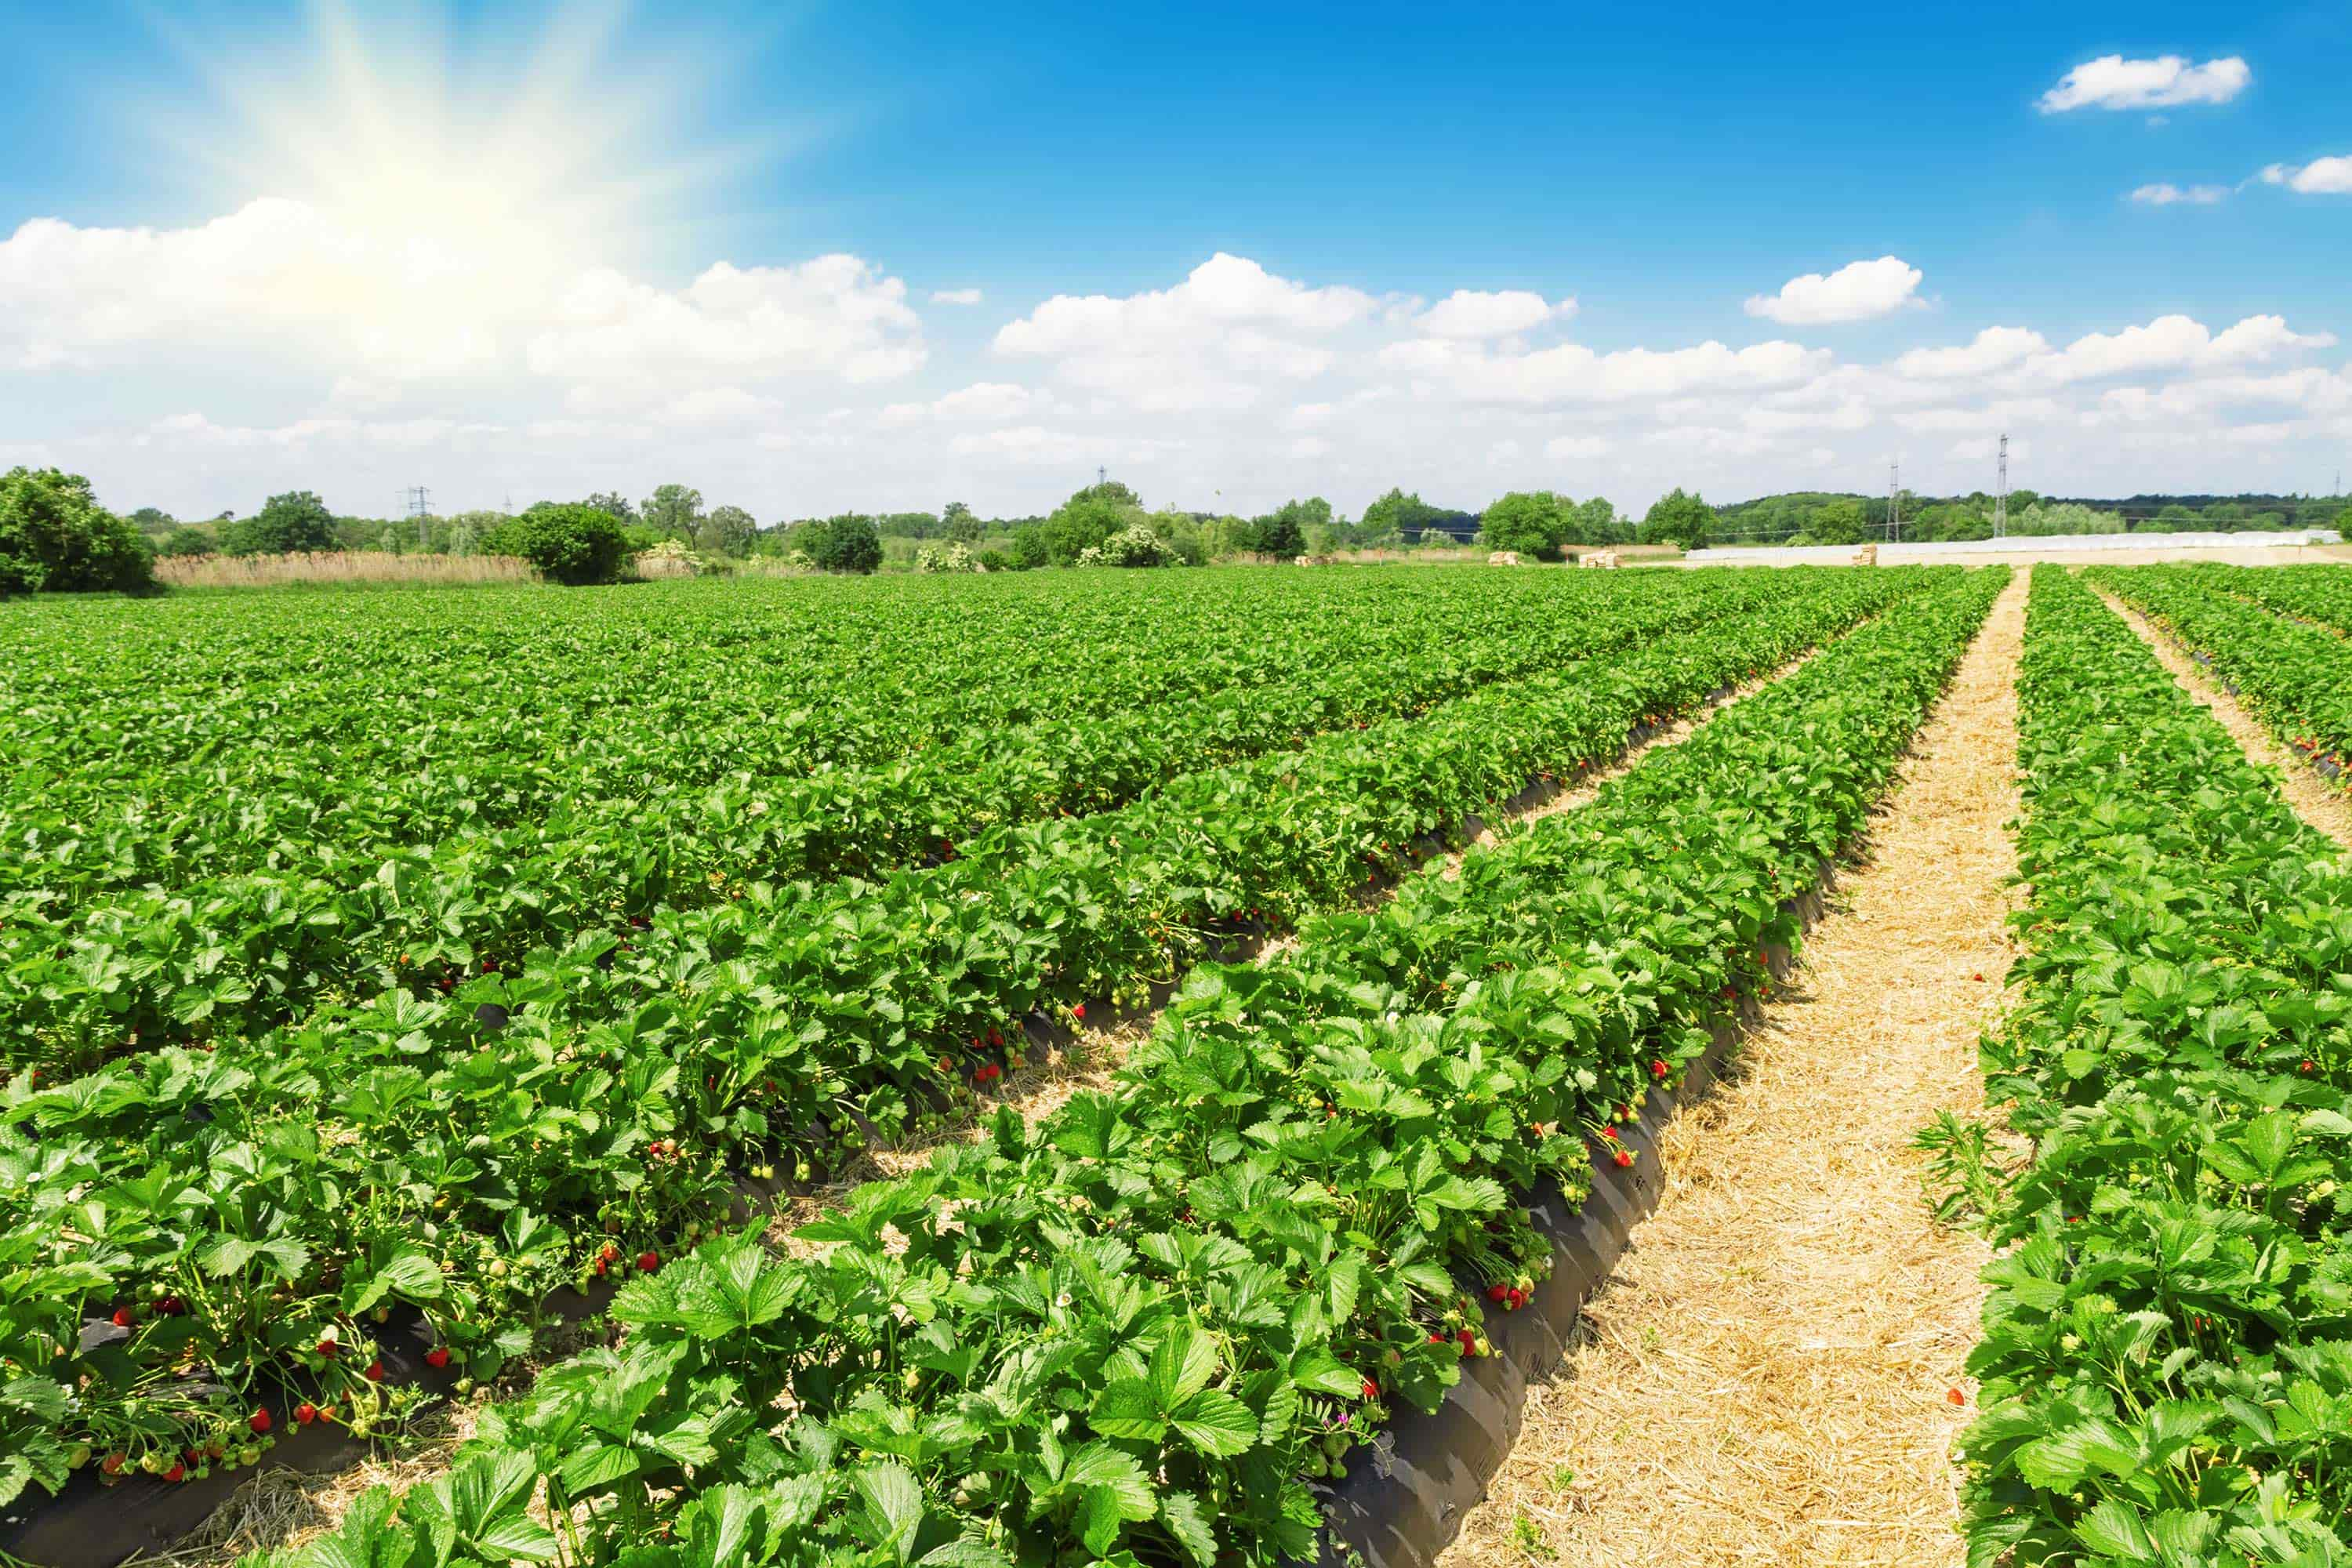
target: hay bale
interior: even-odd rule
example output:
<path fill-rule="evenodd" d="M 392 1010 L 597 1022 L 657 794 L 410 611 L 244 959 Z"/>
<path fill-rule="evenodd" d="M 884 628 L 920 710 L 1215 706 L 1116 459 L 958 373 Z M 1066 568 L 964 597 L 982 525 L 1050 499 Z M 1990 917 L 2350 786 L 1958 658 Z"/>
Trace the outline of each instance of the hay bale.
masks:
<path fill-rule="evenodd" d="M 1521 559 L 1517 552 L 1506 550 L 1491 552 L 1487 559 L 1487 563 L 1491 565 L 1516 566 L 1521 564 Z"/>

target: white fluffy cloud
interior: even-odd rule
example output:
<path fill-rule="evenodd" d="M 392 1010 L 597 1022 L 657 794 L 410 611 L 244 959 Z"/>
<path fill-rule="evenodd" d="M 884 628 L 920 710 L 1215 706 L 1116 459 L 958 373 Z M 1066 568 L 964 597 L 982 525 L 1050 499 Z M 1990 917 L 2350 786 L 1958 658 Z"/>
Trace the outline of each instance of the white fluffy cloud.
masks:
<path fill-rule="evenodd" d="M 2031 356 L 2046 352 L 2049 345 L 2041 333 L 2023 328 L 1993 327 L 1981 330 L 1968 345 L 1907 351 L 1897 358 L 1894 366 L 1898 374 L 1917 379 L 1938 380 L 1979 376 L 2009 367 Z"/>
<path fill-rule="evenodd" d="M 934 290 L 929 296 L 930 303 L 961 307 L 978 306 L 983 300 L 982 290 L 976 287 L 952 289 Z"/>
<path fill-rule="evenodd" d="M 619 381 L 636 385 L 720 373 L 762 376 L 827 371 L 853 384 L 894 379 L 920 367 L 926 353 L 902 281 L 882 277 L 856 257 L 835 254 L 791 267 L 740 268 L 723 261 L 706 269 L 684 290 L 666 290 L 600 268 L 583 274 L 555 302 L 553 321 L 529 339 L 526 363 L 537 374 L 560 379 Z"/>
<path fill-rule="evenodd" d="M 2216 184 L 2194 184 L 2184 187 L 2168 182 L 2142 184 L 2129 193 L 2129 199 L 2137 204 L 2151 205 L 2215 205 L 2226 200 L 2231 194 L 2230 186 Z"/>
<path fill-rule="evenodd" d="M 2281 462 L 2352 437 L 2352 375 L 2314 362 L 2332 336 L 2274 313 L 2210 325 L 2184 313 L 2108 324 L 2064 342 L 2015 321 L 1867 361 L 1845 361 L 1794 325 L 1761 341 L 1573 341 L 1575 301 L 1564 292 L 1464 288 L 1423 298 L 1330 279 L 1285 278 L 1249 258 L 1220 253 L 1160 289 L 1055 295 L 1002 323 L 990 354 L 935 363 L 904 285 L 860 258 L 832 256 L 782 266 L 712 265 L 679 283 L 568 265 L 533 289 L 465 286 L 443 312 L 373 245 L 296 205 L 261 205 L 197 229 L 157 232 L 36 225 L 0 244 L 0 363 L 13 363 L 12 460 L 57 462 L 90 474 L 111 501 L 203 515 L 299 484 L 355 512 L 384 510 L 399 487 L 425 482 L 450 510 L 684 479 L 767 521 L 840 510 L 933 507 L 953 495 L 995 514 L 1041 511 L 1108 465 L 1156 503 L 1244 511 L 1318 491 L 1351 510 L 1396 482 L 1445 504 L 1476 506 L 1501 489 L 1545 486 L 1638 507 L 1674 484 L 1725 500 L 1776 489 L 1874 488 L 1893 455 L 1923 490 L 1981 483 L 1972 454 L 2005 430 L 2031 442 L 2048 471 L 2019 479 L 2069 489 L 2235 487 L 2231 448 L 2254 444 Z M 1786 288 L 1769 302 L 1809 320 L 1850 319 L 1840 290 L 1878 279 L 1878 302 L 1916 300 L 1918 269 L 1888 257 Z M 107 393 L 105 413 L 75 415 L 49 387 Z M 346 312 L 354 304 L 387 312 L 362 333 Z M 241 374 L 189 380 L 202 363 L 226 363 Z"/>
<path fill-rule="evenodd" d="M 1746 313 L 1788 325 L 1807 325 L 1851 322 L 1885 316 L 1916 302 L 1916 290 L 1924 277 L 1920 269 L 1889 254 L 1874 260 L 1856 260 L 1830 274 L 1805 274 L 1788 280 L 1775 295 L 1753 295 L 1745 301 Z"/>
<path fill-rule="evenodd" d="M 1516 335 L 1552 321 L 1567 319 L 1576 311 L 1577 302 L 1570 298 L 1552 304 L 1534 292 L 1513 290 L 1495 292 L 1457 289 L 1412 320 L 1415 327 L 1423 333 L 1433 338 L 1477 340 Z"/>
<path fill-rule="evenodd" d="M 1530 404 L 1602 403 L 1660 399 L 1697 393 L 1766 387 L 1793 382 L 1828 364 L 1829 354 L 1777 340 L 1736 350 L 1714 341 L 1678 350 L 1631 349 L 1601 353 L 1574 342 L 1535 351 L 1496 353 L 1484 345 L 1438 339 L 1415 339 L 1390 345 L 1378 355 L 1381 366 L 1404 374 L 1424 393 L 1435 392 L 1466 403 Z"/>
<path fill-rule="evenodd" d="M 2338 195 L 2352 194 L 2352 156 L 2329 156 L 2299 166 L 2278 163 L 2268 165 L 2261 172 L 2260 178 L 2266 184 L 2284 186 L 2298 193 Z"/>
<path fill-rule="evenodd" d="M 355 387 L 455 377 L 480 380 L 532 374 L 568 383 L 617 382 L 651 390 L 698 385 L 714 372 L 732 377 L 824 376 L 854 383 L 892 378 L 921 366 L 926 351 L 903 284 L 852 256 L 827 256 L 784 268 L 713 264 L 682 289 L 668 289 L 604 268 L 560 268 L 537 256 L 475 253 L 449 241 L 360 230 L 301 202 L 265 198 L 207 224 L 176 230 L 82 227 L 53 219 L 32 219 L 0 244 L 0 361 L 23 370 L 117 364 L 167 352 L 227 353 L 247 373 L 262 365 L 316 370 Z"/>
<path fill-rule="evenodd" d="M 2033 379 L 2061 384 L 2133 374 L 2188 368 L 2218 368 L 2266 360 L 2286 352 L 2332 346 L 2336 340 L 2331 333 L 2299 334 L 2276 315 L 2250 316 L 2217 335 L 2186 314 L 2169 314 L 2113 334 L 2089 333 L 2076 339 L 2063 350 L 2033 355 L 2024 362 L 2024 373 Z"/>
<path fill-rule="evenodd" d="M 2224 57 L 2194 65 L 2182 55 L 2137 60 L 2112 54 L 2078 65 L 2039 100 L 2039 109 L 2047 115 L 2081 109 L 2144 110 L 2198 103 L 2225 103 L 2237 97 L 2251 83 L 2251 69 L 2241 57 Z"/>

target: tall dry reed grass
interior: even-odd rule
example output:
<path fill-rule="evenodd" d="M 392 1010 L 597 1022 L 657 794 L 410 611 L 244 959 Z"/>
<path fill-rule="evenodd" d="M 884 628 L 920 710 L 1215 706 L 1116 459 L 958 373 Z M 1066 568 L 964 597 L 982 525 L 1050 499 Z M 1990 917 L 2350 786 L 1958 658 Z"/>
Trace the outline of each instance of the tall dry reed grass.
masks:
<path fill-rule="evenodd" d="M 175 588 L 218 588 L 297 585 L 327 586 L 392 584 L 464 585 L 535 581 L 537 574 L 521 559 L 492 555 L 406 555 L 377 551 L 304 552 L 243 557 L 214 555 L 161 557 L 154 565 L 157 581 Z"/>

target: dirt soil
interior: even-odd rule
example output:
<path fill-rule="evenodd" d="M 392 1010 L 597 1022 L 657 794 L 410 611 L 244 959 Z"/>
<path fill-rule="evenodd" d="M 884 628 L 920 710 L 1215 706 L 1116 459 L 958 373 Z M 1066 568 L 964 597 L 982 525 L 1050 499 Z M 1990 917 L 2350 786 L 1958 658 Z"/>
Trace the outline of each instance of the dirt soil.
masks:
<path fill-rule="evenodd" d="M 1577 1342 L 1554 1380 L 1535 1388 L 1514 1454 L 1442 1562 L 1445 1568 L 1491 1564 L 1884 1565 L 1960 1563 L 1951 1444 L 1974 1410 L 1961 1363 L 1978 1336 L 1983 1244 L 1932 1222 L 1912 1139 L 1938 1110 L 1981 1110 L 1976 1042 L 2000 1007 L 2016 858 L 2005 826 L 2016 813 L 2014 680 L 2028 585 L 2021 573 L 1996 606 L 1904 767 L 1902 785 L 1872 827 L 1866 862 L 1843 875 L 1832 909 L 1806 939 L 1801 968 L 1747 1038 L 1727 1082 L 1674 1120 L 1664 1141 L 1665 1194 L 1609 1283 L 1588 1306 Z"/>

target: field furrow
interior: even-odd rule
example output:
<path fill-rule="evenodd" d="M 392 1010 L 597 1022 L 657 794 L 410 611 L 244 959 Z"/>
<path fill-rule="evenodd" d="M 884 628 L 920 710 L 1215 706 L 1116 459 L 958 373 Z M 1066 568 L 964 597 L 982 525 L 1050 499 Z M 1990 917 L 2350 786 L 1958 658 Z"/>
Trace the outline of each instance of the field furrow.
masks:
<path fill-rule="evenodd" d="M 1608 1286 L 1586 1306 L 1580 1337 L 1554 1378 L 1536 1387 L 1514 1452 L 1445 1563 L 1788 1563 L 1853 1564 L 1958 1563 L 1950 1445 L 1966 1415 L 1948 1400 L 1974 1332 L 1983 1247 L 1936 1226 L 1920 1201 L 1914 1135 L 1937 1111 L 1978 1106 L 1977 1031 L 1994 1016 L 2011 951 L 2006 930 L 2015 859 L 2003 826 L 2014 814 L 2014 679 L 2027 588 L 2021 577 L 2002 596 L 1903 764 L 1900 785 L 1868 826 L 1862 864 L 1840 874 L 1829 911 L 1806 932 L 1801 966 L 1744 1033 L 1729 1079 L 1677 1115 L 1664 1138 L 1665 1191 Z"/>

